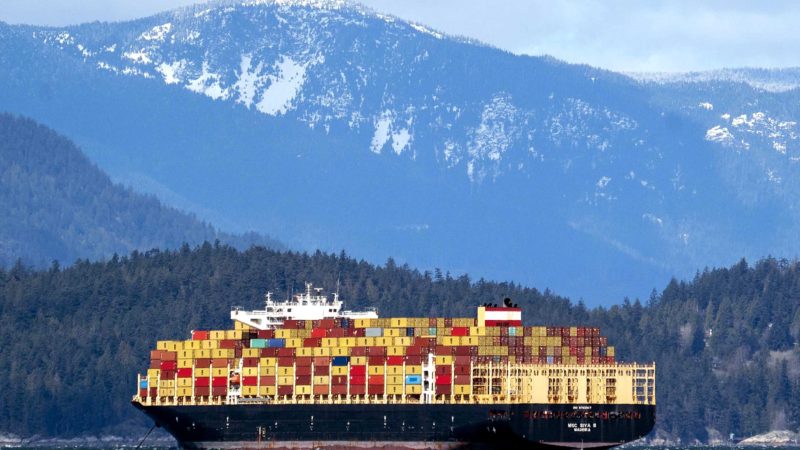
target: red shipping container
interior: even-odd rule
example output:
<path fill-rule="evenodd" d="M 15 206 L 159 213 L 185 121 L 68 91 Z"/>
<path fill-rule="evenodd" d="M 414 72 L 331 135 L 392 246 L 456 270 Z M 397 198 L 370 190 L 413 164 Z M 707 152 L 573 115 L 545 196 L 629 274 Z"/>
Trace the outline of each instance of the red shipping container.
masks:
<path fill-rule="evenodd" d="M 454 375 L 453 380 L 454 384 L 461 385 L 469 385 L 471 380 L 471 375 L 467 374 L 458 374 Z"/>
<path fill-rule="evenodd" d="M 349 379 L 349 382 L 351 386 L 356 385 L 365 385 L 367 380 L 367 377 L 362 375 L 351 375 Z"/>
<path fill-rule="evenodd" d="M 237 341 L 233 340 L 220 340 L 218 344 L 218 348 L 223 349 L 235 349 L 236 347 L 235 342 Z"/>
<path fill-rule="evenodd" d="M 311 376 L 309 375 L 303 375 L 301 376 L 296 376 L 295 380 L 295 384 L 298 385 L 302 385 L 306 386 L 307 385 L 311 385 Z"/>
<path fill-rule="evenodd" d="M 344 375 L 339 375 L 337 376 L 332 376 L 331 379 L 331 383 L 334 385 L 346 385 L 348 381 L 348 377 Z"/>
<path fill-rule="evenodd" d="M 314 370 L 314 374 L 317 376 L 326 376 L 330 374 L 330 370 L 329 366 L 326 365 L 322 366 L 316 366 L 315 364 Z"/>
<path fill-rule="evenodd" d="M 437 374 L 435 383 L 438 385 L 446 384 L 448 385 L 452 383 L 452 379 L 451 375 L 447 374 L 449 375 L 438 375 Z"/>
<path fill-rule="evenodd" d="M 438 375 L 448 375 L 452 374 L 452 367 L 449 365 L 440 365 L 435 367 L 435 373 Z"/>
<path fill-rule="evenodd" d="M 208 386 L 199 386 L 195 385 L 194 391 L 194 395 L 197 396 L 209 396 L 210 394 L 210 387 Z"/>
<path fill-rule="evenodd" d="M 467 327 L 453 327 L 451 331 L 451 336 L 468 336 L 469 334 L 469 328 Z"/>
<path fill-rule="evenodd" d="M 297 366 L 295 369 L 295 374 L 297 375 L 306 376 L 310 376 L 312 373 L 312 367 L 310 366 Z"/>
<path fill-rule="evenodd" d="M 234 351 L 234 357 L 237 358 L 241 358 L 243 355 L 242 348 L 235 348 Z"/>
<path fill-rule="evenodd" d="M 290 358 L 295 356 L 295 348 L 277 348 L 277 356 L 280 357 L 290 357 Z"/>
<path fill-rule="evenodd" d="M 382 375 L 370 375 L 368 378 L 368 384 L 373 385 L 380 384 L 380 385 L 384 384 L 384 376 Z"/>
<path fill-rule="evenodd" d="M 382 384 L 371 384 L 367 386 L 367 390 L 369 395 L 383 395 L 385 391 L 384 385 Z"/>
<path fill-rule="evenodd" d="M 177 377 L 180 378 L 191 378 L 192 376 L 192 372 L 193 372 L 192 368 L 178 368 L 177 371 Z"/>
<path fill-rule="evenodd" d="M 242 359 L 243 368 L 244 367 L 258 367 L 259 363 L 259 358 L 255 357 L 247 357 Z"/>
<path fill-rule="evenodd" d="M 279 357 L 278 360 L 278 366 L 281 367 L 291 367 L 294 365 L 295 359 L 290 357 Z"/>
<path fill-rule="evenodd" d="M 303 340 L 303 346 L 306 347 L 320 347 L 321 345 L 321 338 L 317 338 L 311 337 L 313 338 L 307 338 Z"/>
<path fill-rule="evenodd" d="M 387 351 L 386 347 L 378 346 L 372 346 L 368 348 L 368 355 L 371 356 L 385 356 Z"/>
<path fill-rule="evenodd" d="M 470 347 L 466 346 L 455 346 L 457 347 L 453 347 L 453 353 L 456 357 L 461 356 L 467 356 L 471 354 L 471 350 Z"/>
<path fill-rule="evenodd" d="M 276 376 L 270 376 L 261 376 L 260 382 L 261 386 L 274 386 L 276 383 Z"/>
<path fill-rule="evenodd" d="M 453 369 L 453 373 L 459 375 L 470 375 L 471 373 L 471 369 L 469 365 L 455 365 Z"/>
<path fill-rule="evenodd" d="M 313 388 L 313 394 L 316 395 L 328 395 L 329 391 L 328 386 L 326 385 L 315 385 Z"/>
<path fill-rule="evenodd" d="M 263 357 L 277 357 L 279 348 L 265 348 L 260 350 L 260 356 Z"/>
<path fill-rule="evenodd" d="M 360 365 L 356 365 L 358 366 L 350 366 L 350 372 L 349 370 L 350 375 L 355 375 L 362 376 L 366 375 L 366 366 Z"/>
<path fill-rule="evenodd" d="M 228 382 L 227 377 L 224 377 L 221 376 L 217 377 L 212 377 L 212 384 L 211 382 L 212 387 L 218 387 L 222 386 L 223 387 L 227 386 Z"/>
<path fill-rule="evenodd" d="M 347 393 L 347 386 L 345 385 L 332 385 L 331 388 L 331 394 L 334 395 L 346 395 Z"/>
<path fill-rule="evenodd" d="M 400 366 L 403 364 L 404 358 L 401 356 L 388 356 L 386 359 L 387 365 L 394 366 Z"/>
<path fill-rule="evenodd" d="M 283 326 L 284 329 L 297 329 L 304 328 L 304 326 L 301 326 L 301 321 L 297 320 L 294 320 L 288 319 L 284 321 Z"/>
<path fill-rule="evenodd" d="M 422 350 L 421 347 L 415 345 L 411 345 L 413 346 L 406 347 L 406 355 L 409 356 L 418 356 L 422 354 Z"/>
<path fill-rule="evenodd" d="M 313 357 L 298 357 L 296 358 L 295 359 L 295 365 L 299 367 L 301 366 L 305 366 L 310 367 L 313 363 Z"/>
<path fill-rule="evenodd" d="M 352 347 L 350 352 L 351 356 L 367 356 L 367 348 L 365 347 Z"/>
<path fill-rule="evenodd" d="M 437 345 L 435 348 L 434 354 L 438 356 L 443 356 L 452 355 L 453 347 L 449 346 Z"/>
<path fill-rule="evenodd" d="M 330 365 L 331 362 L 330 357 L 326 357 L 322 356 L 324 357 L 315 357 L 313 358 L 313 362 L 315 366 L 326 366 Z"/>
<path fill-rule="evenodd" d="M 142 397 L 147 397 L 148 392 L 147 388 L 144 388 L 139 390 L 139 396 Z"/>
<path fill-rule="evenodd" d="M 149 397 L 156 397 L 157 395 L 157 388 L 152 387 L 154 388 L 149 388 Z"/>
<path fill-rule="evenodd" d="M 355 385 L 351 384 L 349 388 L 350 394 L 351 395 L 365 395 L 366 393 L 366 386 L 365 384 L 359 385 Z"/>
<path fill-rule="evenodd" d="M 227 395 L 227 387 L 221 386 L 223 387 L 213 387 L 212 385 L 211 391 L 211 395 L 215 397 L 222 397 Z"/>
<path fill-rule="evenodd" d="M 213 368 L 226 368 L 229 366 L 230 362 L 228 359 L 222 358 L 216 358 L 211 360 L 211 364 Z"/>
<path fill-rule="evenodd" d="M 245 376 L 243 377 L 242 378 L 242 385 L 245 386 L 258 386 L 258 377 L 256 376 Z"/>
<path fill-rule="evenodd" d="M 435 387 L 435 393 L 438 395 L 449 395 L 453 392 L 452 391 L 451 385 L 447 384 L 440 384 L 442 385 L 437 384 Z"/>
<path fill-rule="evenodd" d="M 209 358 L 200 358 L 194 360 L 194 366 L 197 368 L 209 368 L 211 365 L 211 359 Z"/>
<path fill-rule="evenodd" d="M 192 337 L 192 340 L 208 340 L 209 336 L 209 335 L 208 331 L 193 330 L 191 333 Z"/>
<path fill-rule="evenodd" d="M 161 360 L 151 360 L 150 363 L 149 368 L 152 369 L 160 369 Z"/>
<path fill-rule="evenodd" d="M 323 328 L 314 328 L 316 329 L 312 329 L 311 336 L 311 338 L 323 338 L 327 337 L 327 330 Z"/>
<path fill-rule="evenodd" d="M 383 366 L 385 362 L 385 357 L 381 356 L 369 356 L 368 359 L 368 365 L 373 366 Z"/>
<path fill-rule="evenodd" d="M 275 334 L 275 330 L 257 330 L 256 334 L 258 339 L 270 339 L 274 338 Z"/>
<path fill-rule="evenodd" d="M 206 387 L 210 386 L 210 378 L 208 377 L 200 377 L 194 379 L 194 383 L 195 387 Z"/>
<path fill-rule="evenodd" d="M 176 372 L 173 370 L 167 370 L 169 371 L 162 370 L 160 373 L 160 380 L 172 380 L 176 377 Z"/>
<path fill-rule="evenodd" d="M 407 355 L 405 359 L 407 365 L 420 365 L 422 361 L 422 357 L 419 355 Z"/>
<path fill-rule="evenodd" d="M 177 359 L 177 352 L 163 351 L 161 353 L 161 360 L 164 361 L 176 361 Z"/>
<path fill-rule="evenodd" d="M 293 393 L 293 386 L 291 385 L 279 385 L 277 389 L 277 395 L 280 396 L 291 396 Z"/>
<path fill-rule="evenodd" d="M 462 366 L 467 365 L 465 366 L 469 367 L 471 361 L 471 357 L 469 356 L 455 356 L 454 358 L 454 362 L 456 366 Z"/>
<path fill-rule="evenodd" d="M 153 360 L 161 360 L 161 353 L 163 353 L 159 350 L 151 350 L 150 353 L 150 359 Z"/>

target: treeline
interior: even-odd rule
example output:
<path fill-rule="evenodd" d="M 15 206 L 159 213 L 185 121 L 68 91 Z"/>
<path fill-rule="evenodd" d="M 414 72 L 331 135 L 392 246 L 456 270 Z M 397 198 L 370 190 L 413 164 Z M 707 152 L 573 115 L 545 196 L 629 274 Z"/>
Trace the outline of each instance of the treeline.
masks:
<path fill-rule="evenodd" d="M 0 265 L 10 267 L 18 258 L 34 266 L 45 267 L 54 259 L 70 264 L 78 258 L 102 259 L 115 253 L 126 254 L 135 249 L 164 248 L 177 248 L 184 242 L 197 244 L 218 239 L 243 249 L 255 244 L 276 248 L 284 248 L 277 241 L 251 233 L 241 236 L 225 234 L 192 216 L 161 204 L 155 197 L 143 195 L 116 184 L 90 161 L 71 141 L 46 127 L 31 120 L 0 112 L 0 232 Z"/>
<path fill-rule="evenodd" d="M 185 246 L 175 251 L 137 252 L 103 262 L 80 261 L 63 270 L 56 263 L 49 270 L 31 270 L 19 264 L 0 273 L 0 431 L 21 435 L 70 436 L 110 433 L 138 434 L 148 423 L 129 403 L 135 389 L 136 373 L 146 369 L 148 352 L 157 339 L 186 339 L 191 329 L 230 328 L 229 311 L 233 304 L 256 309 L 269 288 L 278 298 L 302 288 L 305 280 L 332 291 L 338 282 L 349 309 L 375 305 L 383 316 L 474 315 L 476 305 L 510 296 L 523 307 L 527 324 L 600 326 L 616 348 L 619 360 L 657 362 L 658 429 L 687 441 L 707 439 L 709 433 L 749 435 L 773 429 L 797 429 L 800 422 L 800 391 L 797 341 L 800 334 L 800 270 L 797 263 L 767 259 L 750 266 L 744 261 L 728 269 L 706 270 L 690 282 L 673 282 L 644 302 L 627 300 L 614 307 L 590 309 L 549 292 L 506 283 L 475 280 L 438 271 L 422 273 L 391 261 L 379 267 L 341 254 L 278 252 L 258 247 L 242 252 L 227 246 L 206 244 L 196 248 Z"/>

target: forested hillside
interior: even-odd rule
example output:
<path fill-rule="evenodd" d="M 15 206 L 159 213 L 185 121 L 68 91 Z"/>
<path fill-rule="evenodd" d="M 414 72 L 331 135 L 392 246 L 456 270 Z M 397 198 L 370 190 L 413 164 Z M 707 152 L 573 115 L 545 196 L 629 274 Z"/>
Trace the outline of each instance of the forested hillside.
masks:
<path fill-rule="evenodd" d="M 116 252 L 126 254 L 135 249 L 176 248 L 185 242 L 195 244 L 217 239 L 239 246 L 247 246 L 252 243 L 281 248 L 277 242 L 256 235 L 234 236 L 222 233 L 193 217 L 161 204 L 155 197 L 142 195 L 112 183 L 109 177 L 92 164 L 71 141 L 34 121 L 0 113 L 0 233 L 0 265 L 8 267 L 19 258 L 28 264 L 44 267 L 54 260 L 69 264 L 77 258 L 96 258 L 109 257 Z"/>
<path fill-rule="evenodd" d="M 135 390 L 136 373 L 146 369 L 148 351 L 157 339 L 186 339 L 190 330 L 231 326 L 228 319 L 230 306 L 258 307 L 266 289 L 282 293 L 307 281 L 333 289 L 338 278 L 348 307 L 378 306 L 381 315 L 473 315 L 475 305 L 509 296 L 524 308 L 527 324 L 584 324 L 602 327 L 622 360 L 657 361 L 658 432 L 687 440 L 706 440 L 710 433 L 748 435 L 772 429 L 796 429 L 800 423 L 800 392 L 797 342 L 800 328 L 800 268 L 797 263 L 766 259 L 751 267 L 743 261 L 730 268 L 705 271 L 689 283 L 673 282 L 643 304 L 636 301 L 609 308 L 588 309 L 559 296 L 510 283 L 489 282 L 435 272 L 421 273 L 388 261 L 384 266 L 376 266 L 342 255 L 283 253 L 257 247 L 241 252 L 227 246 L 206 244 L 194 249 L 185 246 L 178 251 L 150 251 L 102 262 L 80 261 L 70 267 L 36 271 L 17 266 L 0 272 L 0 385 L 0 404 L 14 406 L 0 409 L 0 432 L 13 432 L 19 435 L 73 436 L 115 433 L 138 437 L 148 422 L 128 403 Z"/>

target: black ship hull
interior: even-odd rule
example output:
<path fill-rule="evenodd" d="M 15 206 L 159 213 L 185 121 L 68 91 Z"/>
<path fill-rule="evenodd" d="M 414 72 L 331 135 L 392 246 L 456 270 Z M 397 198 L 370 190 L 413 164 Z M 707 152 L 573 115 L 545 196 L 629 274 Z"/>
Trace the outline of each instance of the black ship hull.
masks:
<path fill-rule="evenodd" d="M 469 404 L 303 404 L 189 406 L 145 406 L 135 402 L 135 406 L 172 434 L 183 448 L 367 448 L 508 448 L 608 448 L 644 437 L 652 430 L 655 420 L 655 405 L 515 404 L 477 405 Z"/>

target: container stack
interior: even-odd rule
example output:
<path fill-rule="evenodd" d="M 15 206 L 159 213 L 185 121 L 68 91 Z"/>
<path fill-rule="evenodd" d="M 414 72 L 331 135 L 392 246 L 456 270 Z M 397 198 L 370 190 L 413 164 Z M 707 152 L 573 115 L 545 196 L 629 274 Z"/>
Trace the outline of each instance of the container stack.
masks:
<path fill-rule="evenodd" d="M 400 318 L 356 319 L 337 318 L 310 321 L 286 320 L 282 327 L 272 330 L 255 330 L 237 321 L 235 330 L 193 331 L 189 341 L 159 341 L 150 356 L 150 367 L 146 376 L 139 380 L 139 396 L 152 398 L 209 399 L 235 394 L 245 398 L 271 397 L 420 396 L 427 389 L 436 395 L 456 399 L 468 398 L 473 388 L 472 369 L 473 365 L 555 365 L 614 364 L 616 354 L 598 328 L 582 327 L 535 327 L 509 326 L 513 321 L 498 321 L 483 327 L 475 318 Z M 428 366 L 428 355 L 434 355 L 433 367 Z"/>

